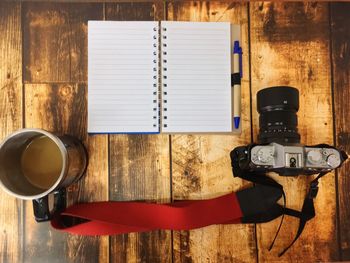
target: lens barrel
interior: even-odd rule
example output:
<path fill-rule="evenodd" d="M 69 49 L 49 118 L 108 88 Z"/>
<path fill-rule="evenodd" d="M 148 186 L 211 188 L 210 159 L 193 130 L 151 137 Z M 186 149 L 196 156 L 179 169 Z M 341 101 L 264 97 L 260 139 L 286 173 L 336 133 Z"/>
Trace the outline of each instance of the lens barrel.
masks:
<path fill-rule="evenodd" d="M 282 143 L 300 143 L 300 136 L 297 128 L 298 124 L 297 117 L 297 112 L 299 108 L 299 93 L 296 88 L 285 86 L 274 86 L 276 87 L 271 87 L 260 90 L 257 94 L 257 108 L 260 115 L 259 118 L 259 123 L 260 131 L 259 129 L 258 139 L 260 143 L 269 143 L 273 142 Z"/>

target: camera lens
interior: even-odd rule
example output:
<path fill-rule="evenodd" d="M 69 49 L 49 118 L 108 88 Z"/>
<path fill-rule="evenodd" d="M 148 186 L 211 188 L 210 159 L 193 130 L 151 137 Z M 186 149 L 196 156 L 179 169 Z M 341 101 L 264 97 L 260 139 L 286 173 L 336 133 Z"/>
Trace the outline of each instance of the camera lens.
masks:
<path fill-rule="evenodd" d="M 296 88 L 285 86 L 277 86 L 275 87 L 271 87 L 260 90 L 257 94 L 257 108 L 260 115 L 259 118 L 259 126 L 260 128 L 258 137 L 259 143 L 269 143 L 273 142 L 282 143 L 300 143 L 300 136 L 297 127 L 297 116 L 296 114 L 299 108 L 299 93 Z"/>

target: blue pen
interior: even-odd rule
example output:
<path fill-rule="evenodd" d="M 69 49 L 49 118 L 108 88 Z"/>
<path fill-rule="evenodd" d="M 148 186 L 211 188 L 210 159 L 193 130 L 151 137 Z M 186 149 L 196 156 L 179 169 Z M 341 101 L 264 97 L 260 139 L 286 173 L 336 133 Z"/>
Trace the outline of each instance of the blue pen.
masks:
<path fill-rule="evenodd" d="M 242 68 L 241 57 L 242 51 L 240 46 L 239 45 L 239 41 L 234 41 L 233 56 L 233 82 L 232 80 L 233 88 L 233 117 L 235 130 L 239 128 L 241 113 L 241 79 L 242 73 L 241 66 Z"/>

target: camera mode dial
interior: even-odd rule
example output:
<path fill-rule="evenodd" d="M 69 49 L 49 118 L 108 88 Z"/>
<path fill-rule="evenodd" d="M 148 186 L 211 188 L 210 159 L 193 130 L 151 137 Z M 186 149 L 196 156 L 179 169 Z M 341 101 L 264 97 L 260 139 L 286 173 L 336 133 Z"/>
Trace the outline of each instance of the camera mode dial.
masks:
<path fill-rule="evenodd" d="M 270 163 L 273 159 L 273 155 L 274 153 L 273 148 L 269 147 L 262 147 L 258 150 L 257 154 L 258 160 L 262 163 Z"/>
<path fill-rule="evenodd" d="M 322 161 L 322 155 L 320 151 L 318 150 L 312 150 L 307 153 L 307 159 L 310 163 L 315 164 L 320 164 Z"/>

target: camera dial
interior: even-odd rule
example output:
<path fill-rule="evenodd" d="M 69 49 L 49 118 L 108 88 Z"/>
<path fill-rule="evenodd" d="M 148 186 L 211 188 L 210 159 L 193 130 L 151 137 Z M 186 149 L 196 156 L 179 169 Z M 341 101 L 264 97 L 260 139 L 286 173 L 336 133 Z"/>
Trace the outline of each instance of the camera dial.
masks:
<path fill-rule="evenodd" d="M 332 154 L 328 156 L 327 159 L 327 163 L 330 167 L 335 168 L 339 166 L 341 162 L 340 158 L 336 155 L 334 154 Z"/>
<path fill-rule="evenodd" d="M 318 150 L 312 150 L 310 151 L 309 151 L 307 155 L 307 159 L 310 163 L 315 164 L 319 164 L 322 160 L 322 155 L 320 151 Z"/>
<path fill-rule="evenodd" d="M 274 152 L 272 147 L 263 147 L 258 150 L 257 155 L 258 160 L 263 163 L 269 163 L 273 160 L 273 156 Z"/>

